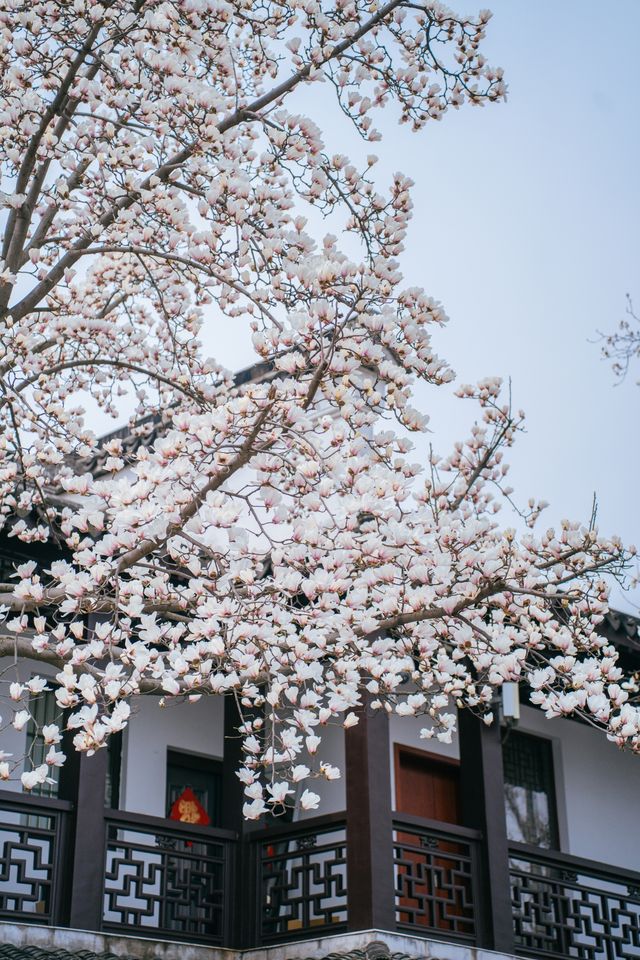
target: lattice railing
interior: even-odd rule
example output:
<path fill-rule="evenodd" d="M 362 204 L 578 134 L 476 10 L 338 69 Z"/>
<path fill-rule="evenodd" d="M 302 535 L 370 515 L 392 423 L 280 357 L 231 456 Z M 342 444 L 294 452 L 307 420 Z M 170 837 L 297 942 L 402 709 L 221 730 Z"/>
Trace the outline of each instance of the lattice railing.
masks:
<path fill-rule="evenodd" d="M 265 943 L 302 936 L 336 933 L 345 928 L 347 917 L 346 835 L 344 815 L 339 814 L 305 820 L 292 824 L 256 831 L 252 838 L 255 848 L 257 868 L 257 922 L 258 942 Z"/>
<path fill-rule="evenodd" d="M 106 817 L 106 856 L 103 929 L 143 933 L 151 931 L 163 938 L 173 938 L 219 944 L 226 942 L 230 903 L 232 859 L 235 837 L 233 833 L 124 812 L 109 811 Z"/>
<path fill-rule="evenodd" d="M 62 922 L 64 866 L 69 854 L 67 841 L 69 833 L 68 828 L 72 805 L 66 802 L 29 796 L 10 791 L 0 791 L 0 919 L 9 919 L 15 922 L 31 922 L 43 924 L 53 924 Z"/>
<path fill-rule="evenodd" d="M 536 957 L 571 958 L 577 960 L 637 960 L 640 956 L 640 873 L 633 872 L 521 844 L 510 844 L 510 869 L 513 917 L 517 953 Z"/>
<path fill-rule="evenodd" d="M 396 918 L 398 927 L 418 934 L 473 942 L 477 939 L 479 886 L 477 878 L 478 872 L 479 834 L 472 830 L 402 814 L 395 814 L 393 839 L 396 899 Z"/>
<path fill-rule="evenodd" d="M 253 944 L 271 944 L 285 940 L 343 932 L 347 926 L 347 840 L 344 814 L 335 814 L 252 831 L 248 841 L 250 857 L 240 857 L 235 833 L 118 811 L 105 811 L 104 930 L 230 946 L 230 923 L 239 916 Z M 509 848 L 513 924 L 518 955 L 554 960 L 640 960 L 640 872 L 629 871 L 513 842 Z M 481 844 L 478 832 L 396 813 L 393 820 L 393 840 L 396 920 L 398 931 L 470 944 L 484 941 L 480 923 L 485 892 L 479 878 Z M 62 925 L 67 921 L 73 822 L 73 804 L 0 790 L 0 920 Z"/>

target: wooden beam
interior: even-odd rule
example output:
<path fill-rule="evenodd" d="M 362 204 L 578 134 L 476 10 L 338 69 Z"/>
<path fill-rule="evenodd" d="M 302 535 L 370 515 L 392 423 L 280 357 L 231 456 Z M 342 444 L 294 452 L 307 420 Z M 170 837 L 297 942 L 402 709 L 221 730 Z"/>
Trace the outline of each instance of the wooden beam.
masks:
<path fill-rule="evenodd" d="M 393 857 L 393 835 L 389 733 L 388 717 L 385 711 L 372 711 L 365 705 L 358 711 L 359 723 L 345 731 L 346 800 L 347 808 L 347 864 L 348 930 L 378 929 L 394 931 L 396 927 L 395 895 Z"/>
<path fill-rule="evenodd" d="M 102 929 L 106 862 L 106 834 L 105 811 L 107 804 L 106 787 L 110 758 L 108 748 L 102 748 L 91 756 L 77 751 L 73 745 L 74 730 L 66 728 L 63 737 L 63 749 L 67 758 L 61 770 L 59 785 L 59 796 L 74 803 L 72 854 L 66 880 L 66 913 L 70 928 L 97 931 Z M 105 620 L 103 616 L 89 615 L 87 619 L 87 632 L 92 635 L 97 621 Z M 69 712 L 66 712 L 63 726 L 67 727 Z M 118 748 L 118 764 L 120 759 Z"/>
<path fill-rule="evenodd" d="M 512 915 L 502 756 L 501 730 L 497 720 L 489 727 L 467 710 L 460 710 L 459 715 L 461 794 L 462 818 L 465 826 L 481 831 L 483 835 L 483 861 L 481 869 L 480 925 L 478 946 L 514 954 L 514 935 Z"/>
<path fill-rule="evenodd" d="M 221 819 L 220 827 L 241 833 L 243 827 L 242 806 L 246 799 L 244 795 L 244 787 L 236 774 L 240 767 L 243 758 L 242 745 L 242 739 L 238 732 L 238 727 L 241 721 L 235 699 L 231 696 L 224 696 L 224 730 L 222 774 Z"/>
<path fill-rule="evenodd" d="M 72 747 L 67 749 L 67 760 L 62 770 L 59 793 L 61 799 L 71 800 L 75 806 L 73 851 L 68 878 L 67 914 L 69 926 L 76 929 L 99 931 L 102 925 L 105 866 L 105 792 L 108 758 L 106 749 L 101 749 L 90 757 L 85 754 L 80 754 Z"/>
<path fill-rule="evenodd" d="M 236 774 L 243 760 L 242 739 L 237 730 L 241 720 L 234 696 L 226 696 L 224 700 L 224 745 L 222 783 L 222 828 L 235 831 L 238 839 L 229 885 L 225 910 L 225 946 L 240 948 L 254 946 L 257 922 L 256 911 L 256 868 L 251 855 L 253 846 L 248 842 L 246 825 L 241 811 L 246 798 L 243 785 Z"/>

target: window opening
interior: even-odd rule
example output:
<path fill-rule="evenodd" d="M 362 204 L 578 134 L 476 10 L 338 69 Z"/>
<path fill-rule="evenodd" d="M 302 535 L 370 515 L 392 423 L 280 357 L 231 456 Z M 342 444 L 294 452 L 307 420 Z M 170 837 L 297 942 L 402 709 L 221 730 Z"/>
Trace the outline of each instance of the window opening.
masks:
<path fill-rule="evenodd" d="M 508 838 L 513 841 L 530 844 L 540 847 L 557 849 L 559 845 L 553 765 L 552 743 L 548 740 L 517 731 L 510 730 L 503 745 L 503 756 L 505 801 Z"/>

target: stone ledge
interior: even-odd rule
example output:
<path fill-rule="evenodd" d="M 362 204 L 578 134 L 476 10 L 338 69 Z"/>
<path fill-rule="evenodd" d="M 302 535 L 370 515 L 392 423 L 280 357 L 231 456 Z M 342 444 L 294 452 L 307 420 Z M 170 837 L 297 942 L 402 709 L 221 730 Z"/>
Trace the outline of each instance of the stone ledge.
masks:
<path fill-rule="evenodd" d="M 30 946 L 52 951 L 90 952 L 96 955 L 111 954 L 121 960 L 326 960 L 359 960 L 370 956 L 376 960 L 384 960 L 385 953 L 393 960 L 495 960 L 516 960 L 510 955 L 465 945 L 413 936 L 408 934 L 377 930 L 362 931 L 249 949 L 243 951 L 177 941 L 158 940 L 148 937 L 135 937 L 29 924 L 16 924 L 0 920 L 0 944 L 9 944 L 17 947 Z M 375 942 L 375 950 L 366 951 Z"/>

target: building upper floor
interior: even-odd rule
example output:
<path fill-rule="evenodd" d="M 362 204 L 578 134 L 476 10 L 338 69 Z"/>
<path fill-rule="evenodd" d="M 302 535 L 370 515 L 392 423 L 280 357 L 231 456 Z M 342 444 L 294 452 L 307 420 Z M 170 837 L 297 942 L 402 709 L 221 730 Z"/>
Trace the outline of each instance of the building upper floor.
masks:
<path fill-rule="evenodd" d="M 0 917 L 41 925 L 57 925 L 247 949 L 374 928 L 467 948 L 484 946 L 508 954 L 589 960 L 640 957 L 640 836 L 635 828 L 640 762 L 582 722 L 547 719 L 523 702 L 518 720 L 504 716 L 489 728 L 467 713 L 459 715 L 458 732 L 450 744 L 419 740 L 419 719 L 362 710 L 356 728 L 326 727 L 321 759 L 341 769 L 342 778 L 313 785 L 321 797 L 320 810 L 304 812 L 292 805 L 284 815 L 250 824 L 242 823 L 242 786 L 235 774 L 241 754 L 233 699 L 211 696 L 196 703 L 161 707 L 159 697 L 137 697 L 128 729 L 93 757 L 75 755 L 40 795 L 5 789 L 0 796 Z M 44 750 L 35 729 L 13 732 L 15 754 Z M 55 708 L 50 694 L 38 700 L 41 726 Z M 627 622 L 611 620 L 610 627 L 635 642 Z"/>

